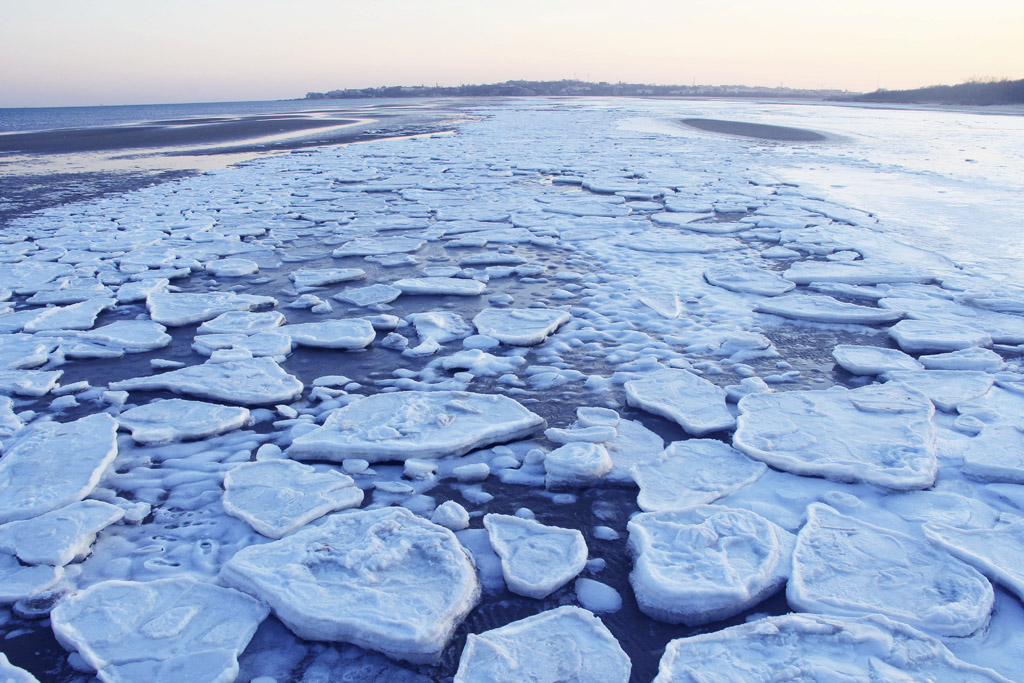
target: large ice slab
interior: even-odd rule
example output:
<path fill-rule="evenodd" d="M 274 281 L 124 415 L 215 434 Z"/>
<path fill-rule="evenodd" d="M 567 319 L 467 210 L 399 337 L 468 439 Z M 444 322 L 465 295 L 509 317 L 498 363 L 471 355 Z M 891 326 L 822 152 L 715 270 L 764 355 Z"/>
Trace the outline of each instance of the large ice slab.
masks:
<path fill-rule="evenodd" d="M 403 294 L 412 295 L 448 295 L 473 296 L 481 294 L 487 286 L 481 281 L 460 278 L 440 277 L 424 277 L 422 278 L 408 278 L 395 281 L 392 285 L 401 290 Z"/>
<path fill-rule="evenodd" d="M 416 516 L 404 508 L 392 507 L 334 515 L 318 526 L 300 530 L 280 540 L 243 549 L 222 566 L 221 580 L 267 601 L 275 613 L 297 636 L 312 640 L 345 641 L 395 657 L 417 661 L 433 661 L 446 646 L 455 628 L 475 605 L 481 592 L 472 561 L 451 531 Z"/>
<path fill-rule="evenodd" d="M 369 321 L 359 318 L 333 320 L 286 325 L 281 331 L 290 336 L 294 344 L 311 347 L 333 349 L 361 349 L 369 345 L 375 338 L 376 332 Z"/>
<path fill-rule="evenodd" d="M 122 380 L 109 385 L 111 390 L 163 390 L 237 404 L 267 405 L 288 402 L 302 393 L 303 385 L 299 380 L 287 373 L 271 358 L 221 358 L 213 357 L 207 362 L 152 376 Z"/>
<path fill-rule="evenodd" d="M 924 368 L 919 361 L 897 349 L 873 346 L 847 345 L 838 345 L 833 348 L 832 356 L 841 367 L 852 374 L 863 375 L 876 375 L 895 370 L 919 370 Z"/>
<path fill-rule="evenodd" d="M 0 334 L 0 369 L 8 369 L 12 370 L 34 368 L 44 364 L 48 361 L 50 353 L 56 348 L 58 340 L 41 338 L 35 335 L 15 333 L 17 334 Z"/>
<path fill-rule="evenodd" d="M 4 681 L 4 683 L 39 683 L 38 679 L 26 670 L 11 664 L 4 653 L 0 652 L 0 681 Z"/>
<path fill-rule="evenodd" d="M 39 370 L 0 370 L 0 393 L 15 396 L 40 397 L 45 395 L 55 388 L 64 371 L 60 370 L 45 371 Z"/>
<path fill-rule="evenodd" d="M 562 606 L 480 634 L 469 634 L 453 683 L 477 683 L 487 681 L 502 681 L 506 683 L 553 683 L 571 681 L 579 682 L 626 683 L 630 676 L 631 662 L 617 641 L 600 619 L 587 610 L 572 606 Z"/>
<path fill-rule="evenodd" d="M 903 317 L 903 312 L 863 306 L 838 301 L 832 297 L 821 295 L 792 294 L 758 302 L 754 306 L 755 311 L 773 314 L 784 318 L 823 323 L 855 324 L 874 325 L 892 323 Z"/>
<path fill-rule="evenodd" d="M 101 312 L 114 308 L 117 302 L 112 298 L 97 298 L 67 306 L 47 308 L 34 318 L 26 323 L 23 328 L 25 332 L 38 332 L 46 330 L 87 330 L 92 328 L 96 319 Z"/>
<path fill-rule="evenodd" d="M 640 379 L 625 382 L 626 399 L 628 404 L 674 421 L 691 435 L 701 436 L 712 432 L 734 428 L 736 422 L 726 405 L 726 395 L 723 389 L 686 370 L 676 369 L 668 369 L 658 371 Z"/>
<path fill-rule="evenodd" d="M 793 572 L 787 587 L 787 600 L 795 610 L 852 616 L 878 613 L 940 636 L 968 636 L 986 624 L 993 606 L 994 596 L 991 583 L 975 569 L 924 541 L 893 530 L 885 529 L 839 513 L 825 505 L 817 503 L 808 506 L 808 521 L 799 532 L 793 556 Z"/>
<path fill-rule="evenodd" d="M 933 422 L 934 406 L 924 394 L 896 383 L 887 383 L 850 390 L 839 389 L 750 394 L 739 400 L 740 415 L 732 444 L 740 451 L 773 467 L 797 474 L 822 477 L 837 481 L 864 482 L 899 490 L 927 488 L 934 482 L 937 470 Z"/>
<path fill-rule="evenodd" d="M 960 452 L 964 460 L 964 473 L 973 478 L 984 481 L 1024 484 L 1024 425 L 986 425 L 978 435 L 965 441 Z"/>
<path fill-rule="evenodd" d="M 224 483 L 223 507 L 228 514 L 243 520 L 264 536 L 277 539 L 330 512 L 358 506 L 363 500 L 363 491 L 354 485 L 352 478 L 337 471 L 317 472 L 313 467 L 289 460 L 267 460 L 242 464 L 226 473 Z"/>
<path fill-rule="evenodd" d="M 86 662 L 98 671 L 101 678 L 109 680 L 126 680 L 110 669 L 131 665 L 154 664 L 183 658 L 200 657 L 206 665 L 216 662 L 225 669 L 204 671 L 203 681 L 231 681 L 237 673 L 237 658 L 269 611 L 265 605 L 240 591 L 183 578 L 147 582 L 106 581 L 63 597 L 51 613 L 52 628 L 57 639 L 66 649 L 77 651 Z M 175 681 L 174 672 L 169 670 L 170 678 L 146 678 L 151 681 Z M 216 658 L 209 658 L 208 653 L 222 653 Z M 150 672 L 160 672 L 155 666 Z"/>
<path fill-rule="evenodd" d="M 124 517 L 124 509 L 104 502 L 93 500 L 82 500 L 31 519 L 0 524 L 0 551 L 16 555 L 23 563 L 63 566 L 75 559 L 86 555 L 98 532 Z"/>
<path fill-rule="evenodd" d="M 323 287 L 328 285 L 364 279 L 366 275 L 365 271 L 357 268 L 329 268 L 327 269 L 302 269 L 296 270 L 289 274 L 289 278 L 293 281 L 297 290 L 301 293 L 308 290 Z"/>
<path fill-rule="evenodd" d="M 110 415 L 102 413 L 84 417 L 71 423 L 40 422 L 21 432 L 18 437 L 5 446 L 4 454 L 0 461 L 0 523 L 29 519 L 83 499 L 94 489 L 103 473 L 117 455 L 116 432 L 117 424 Z"/>
<path fill-rule="evenodd" d="M 289 456 L 299 459 L 330 460 L 340 461 L 346 458 L 364 458 L 373 462 L 388 460 L 404 460 L 411 457 L 437 457 L 462 454 L 472 449 L 499 442 L 523 438 L 543 428 L 546 421 L 506 396 L 442 391 L 408 391 L 371 395 L 332 412 L 322 426 L 296 438 L 288 450 Z"/>
<path fill-rule="evenodd" d="M 10 553 L 0 552 L 0 605 L 16 602 L 24 598 L 28 598 L 53 588 L 64 578 L 64 568 L 45 565 L 27 566 L 21 563 L 16 556 Z"/>
<path fill-rule="evenodd" d="M 583 535 L 577 530 L 550 526 L 531 520 L 513 516 L 492 513 L 484 516 L 484 525 L 487 530 L 492 547 L 501 559 L 502 574 L 509 590 L 516 594 L 539 599 L 547 596 L 567 583 L 582 571 L 587 561 L 588 551 Z"/>
<path fill-rule="evenodd" d="M 332 254 L 335 258 L 350 256 L 365 256 L 415 252 L 425 244 L 425 240 L 409 237 L 392 237 L 361 238 L 350 241 L 335 249 Z"/>
<path fill-rule="evenodd" d="M 718 440 L 691 439 L 671 443 L 657 459 L 631 467 L 631 475 L 640 489 L 637 499 L 638 507 L 647 512 L 680 509 L 695 505 L 711 503 L 760 478 L 768 468 L 764 463 L 754 460 Z"/>
<path fill-rule="evenodd" d="M 136 442 L 144 444 L 166 443 L 188 439 L 199 439 L 238 429 L 252 423 L 249 409 L 181 399 L 157 400 L 125 411 L 116 417 L 119 424 L 131 431 L 132 437 Z"/>
<path fill-rule="evenodd" d="M 954 681 L 966 683 L 1010 683 L 994 671 L 967 663 L 955 657 L 942 642 L 906 625 L 879 615 L 853 618 L 798 613 L 760 619 L 714 632 L 673 640 L 666 647 L 654 683 L 678 683 L 701 680 L 709 672 L 714 672 L 715 680 L 761 682 L 777 681 L 784 672 L 786 680 L 851 682 L 886 681 Z"/>
<path fill-rule="evenodd" d="M 994 381 L 993 376 L 985 372 L 966 370 L 898 370 L 889 372 L 884 376 L 888 381 L 900 383 L 920 391 L 929 397 L 938 409 L 949 412 L 955 411 L 957 405 L 983 396 L 991 387 Z"/>
<path fill-rule="evenodd" d="M 490 308 L 482 311 L 473 318 L 473 322 L 479 334 L 489 336 L 509 345 L 527 346 L 541 343 L 561 325 L 571 318 L 568 312 L 556 309 L 530 308 L 514 308 L 498 309 Z"/>
<path fill-rule="evenodd" d="M 983 347 L 992 346 L 992 337 L 987 333 L 974 327 L 940 321 L 922 320 L 902 320 L 888 329 L 889 336 L 896 341 L 903 350 L 910 353 L 926 353 L 947 352 L 979 346 Z"/>
<path fill-rule="evenodd" d="M 278 311 L 263 311 L 259 312 L 239 311 L 228 311 L 202 323 L 197 329 L 197 333 L 202 335 L 213 334 L 241 334 L 252 335 L 270 332 L 278 332 L 280 327 L 287 322 L 285 316 Z"/>
<path fill-rule="evenodd" d="M 181 293 L 154 292 L 147 297 L 146 302 L 152 320 L 167 326 L 182 326 L 207 321 L 229 311 L 249 311 L 255 308 L 262 308 L 276 305 L 276 300 L 270 297 L 227 292 Z"/>
<path fill-rule="evenodd" d="M 628 521 L 629 547 L 635 558 L 630 580 L 641 611 L 657 620 L 694 626 L 713 622 L 738 614 L 778 591 L 784 584 L 790 573 L 790 557 L 794 543 L 793 535 L 775 524 L 748 510 L 709 505 L 700 505 L 676 510 L 640 513 Z"/>
<path fill-rule="evenodd" d="M 125 354 L 146 352 L 169 346 L 172 340 L 171 336 L 167 334 L 164 326 L 150 320 L 121 320 L 89 331 L 55 330 L 39 334 L 47 336 L 59 336 L 61 353 L 67 358 L 118 357 Z"/>
<path fill-rule="evenodd" d="M 796 288 L 793 282 L 783 278 L 771 271 L 753 267 L 736 264 L 721 264 L 709 268 L 704 271 L 704 277 L 709 283 L 728 290 L 743 293 L 751 293 L 766 296 L 779 296 Z"/>
<path fill-rule="evenodd" d="M 882 283 L 903 283 L 926 282 L 934 280 L 934 273 L 902 263 L 894 263 L 859 261 L 849 262 L 799 261 L 793 264 L 784 274 L 785 278 L 799 284 L 808 284 L 814 282 L 830 282 L 857 285 L 874 285 Z"/>
<path fill-rule="evenodd" d="M 989 529 L 964 529 L 937 522 L 925 523 L 923 527 L 926 539 L 977 569 L 990 578 L 1014 592 L 1020 599 L 1024 600 L 1024 521 L 1018 520 Z"/>

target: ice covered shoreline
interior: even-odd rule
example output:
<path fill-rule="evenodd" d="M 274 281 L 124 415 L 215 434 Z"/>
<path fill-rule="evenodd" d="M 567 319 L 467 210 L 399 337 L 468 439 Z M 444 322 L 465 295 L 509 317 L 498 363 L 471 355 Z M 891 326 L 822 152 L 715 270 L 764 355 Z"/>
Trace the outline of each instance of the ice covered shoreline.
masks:
<path fill-rule="evenodd" d="M 1024 654 L 1024 612 L 1012 553 L 1021 546 L 1024 292 L 894 239 L 864 207 L 843 207 L 759 169 L 780 147 L 626 129 L 617 124 L 651 112 L 635 102 L 610 107 L 548 100 L 482 105 L 455 136 L 373 142 L 264 160 L 103 200 L 59 207 L 19 220 L 0 238 L 0 466 L 20 488 L 0 490 L 0 555 L 9 585 L 0 628 L 15 634 L 2 649 L 41 676 L 74 680 L 58 649 L 37 660 L 15 647 L 46 636 L 40 617 L 57 605 L 52 626 L 75 664 L 107 676 L 175 677 L 200 653 L 204 667 L 243 679 L 299 680 L 318 671 L 361 670 L 391 680 L 471 680 L 503 657 L 521 657 L 520 639 L 553 643 L 540 668 L 597 660 L 618 679 L 652 680 L 661 658 L 651 648 L 694 633 L 695 624 L 729 639 L 726 627 L 793 609 L 827 616 L 771 622 L 798 663 L 811 654 L 851 655 L 808 635 L 815 618 L 933 654 L 919 659 L 877 655 L 908 673 L 976 671 L 943 650 L 1013 677 Z M 102 629 L 88 626 L 95 595 L 181 605 L 144 615 L 148 639 L 133 654 L 112 650 Z M 240 632 L 253 637 L 202 646 L 175 634 L 202 628 L 208 617 L 193 601 L 237 605 Z M 11 528 L 47 514 L 64 514 L 73 540 L 66 551 L 44 555 L 38 539 Z M 381 586 L 326 617 L 304 607 L 337 599 L 332 586 Z M 115 448 L 98 448 L 78 468 L 60 466 L 69 442 L 87 433 Z M 403 624 L 388 624 L 392 603 L 416 597 Z M 417 587 L 418 567 L 441 561 L 448 571 Z M 679 641 L 661 676 L 704 641 Z M 1010 456 L 993 460 L 989 443 L 1005 443 Z M 581 605 L 601 620 L 553 607 Z M 690 655 L 696 667 L 722 655 Z"/>

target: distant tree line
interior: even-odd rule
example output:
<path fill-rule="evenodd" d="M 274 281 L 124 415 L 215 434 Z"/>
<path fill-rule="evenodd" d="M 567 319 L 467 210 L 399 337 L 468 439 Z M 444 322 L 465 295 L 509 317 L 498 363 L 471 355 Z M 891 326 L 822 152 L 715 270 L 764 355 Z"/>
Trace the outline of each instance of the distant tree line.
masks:
<path fill-rule="evenodd" d="M 1024 103 L 1024 79 L 1019 80 L 974 80 L 956 85 L 938 85 L 909 90 L 880 90 L 865 94 L 835 98 L 850 101 L 889 103 L 925 103 L 967 105 L 981 105 L 1020 104 Z"/>
<path fill-rule="evenodd" d="M 395 98 L 400 97 L 460 97 L 559 96 L 705 96 L 738 97 L 816 98 L 842 95 L 845 91 L 796 89 L 781 87 L 773 88 L 736 85 L 711 86 L 705 85 L 655 85 L 600 82 L 596 83 L 573 80 L 547 81 L 531 81 L 517 80 L 500 83 L 451 86 L 385 86 L 357 89 L 345 89 L 306 93 L 305 99 Z"/>

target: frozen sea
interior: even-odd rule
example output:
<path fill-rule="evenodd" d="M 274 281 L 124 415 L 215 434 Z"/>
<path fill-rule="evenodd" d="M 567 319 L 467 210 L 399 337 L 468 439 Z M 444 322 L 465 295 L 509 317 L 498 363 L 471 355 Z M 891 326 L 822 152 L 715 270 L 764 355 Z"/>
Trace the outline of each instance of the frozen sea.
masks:
<path fill-rule="evenodd" d="M 23 182 L 0 232 L 0 633 L 0 677 L 13 680 L 424 681 L 547 680 L 599 681 L 792 680 L 1021 680 L 1024 659 L 1024 236 L 1024 117 L 980 112 L 742 101 L 548 98 L 402 104 L 390 113 L 351 103 L 320 111 L 241 104 L 237 111 L 99 112 L 92 122 L 61 118 L 9 124 L 13 135 L 59 126 L 123 131 L 158 117 L 171 129 L 267 118 L 288 120 L 289 133 L 254 126 L 261 142 L 213 131 L 130 153 L 145 181 L 117 185 L 125 157 L 116 143 L 69 153 L 26 149 L 44 138 L 22 138 L 10 148 L 39 166 L 21 175 L 99 173 L 113 179 L 99 189 L 40 198 Z M 755 136 L 771 126 L 814 132 L 781 140 Z"/>

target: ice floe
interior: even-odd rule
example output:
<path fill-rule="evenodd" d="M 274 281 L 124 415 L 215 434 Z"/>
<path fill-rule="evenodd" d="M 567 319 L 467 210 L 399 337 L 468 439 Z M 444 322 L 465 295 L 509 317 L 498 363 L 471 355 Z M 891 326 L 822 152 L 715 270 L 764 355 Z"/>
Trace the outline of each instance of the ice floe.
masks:
<path fill-rule="evenodd" d="M 790 574 L 790 557 L 794 543 L 794 535 L 751 511 L 710 505 L 700 505 L 681 509 L 637 514 L 628 522 L 629 547 L 635 558 L 630 579 L 640 610 L 657 620 L 694 626 L 718 621 L 746 610 L 782 588 Z"/>
<path fill-rule="evenodd" d="M 275 305 L 277 301 L 270 297 L 227 292 L 181 293 L 154 292 L 147 296 L 146 303 L 152 320 L 170 327 L 181 326 L 208 321 L 228 311 L 249 311 L 255 308 L 263 308 Z"/>
<path fill-rule="evenodd" d="M 252 423 L 250 412 L 247 408 L 220 405 L 182 399 L 167 399 L 154 402 L 126 410 L 116 417 L 119 425 L 130 430 L 135 441 L 143 444 L 166 443 L 188 439 L 199 439 L 238 429 Z"/>
<path fill-rule="evenodd" d="M 695 436 L 702 436 L 709 433 L 733 428 L 737 422 L 727 408 L 725 391 L 719 387 L 687 370 L 677 369 L 664 369 L 639 379 L 629 381 L 624 384 L 628 404 L 677 422 L 689 433 Z"/>
<path fill-rule="evenodd" d="M 1024 425 L 994 425 L 984 427 L 978 435 L 963 442 L 960 453 L 964 462 L 963 472 L 971 477 L 984 481 L 1024 484 Z"/>
<path fill-rule="evenodd" d="M 411 295 L 446 295 L 473 296 L 481 294 L 486 288 L 485 283 L 475 280 L 445 277 L 425 277 L 421 278 L 404 278 L 391 283 L 404 294 Z"/>
<path fill-rule="evenodd" d="M 144 391 L 163 390 L 237 404 L 267 405 L 291 401 L 303 391 L 303 385 L 299 380 L 284 371 L 274 360 L 264 357 L 219 357 L 215 354 L 210 360 L 202 364 L 174 370 L 157 375 L 141 377 L 114 382 L 109 385 L 110 390 Z"/>
<path fill-rule="evenodd" d="M 919 370 L 923 368 L 922 363 L 898 349 L 864 345 L 838 345 L 833 348 L 832 356 L 841 367 L 852 374 L 863 375 L 876 375 L 895 370 Z"/>
<path fill-rule="evenodd" d="M 625 683 L 630 678 L 631 662 L 617 641 L 601 620 L 589 611 L 573 606 L 562 606 L 483 633 L 469 635 L 454 679 L 455 683 L 474 683 L 480 681 L 502 681 L 521 683 L 554 683 L 558 681 L 600 681 L 604 683 Z"/>
<path fill-rule="evenodd" d="M 331 349 L 361 349 L 369 345 L 375 338 L 376 332 L 369 321 L 359 318 L 292 324 L 281 328 L 281 332 L 291 337 L 293 343 L 297 345 Z"/>
<path fill-rule="evenodd" d="M 62 566 L 86 555 L 98 532 L 121 519 L 125 515 L 122 508 L 97 500 L 82 500 L 30 519 L 0 525 L 0 551 L 15 555 L 26 564 Z"/>
<path fill-rule="evenodd" d="M 719 441 L 702 439 L 691 439 L 670 444 L 657 459 L 634 465 L 629 471 L 640 489 L 637 499 L 638 507 L 647 512 L 678 509 L 713 502 L 759 479 L 768 468 L 765 464 L 752 459 Z"/>
<path fill-rule="evenodd" d="M 797 294 L 791 294 L 757 302 L 754 307 L 755 311 L 772 314 L 791 319 L 823 323 L 857 324 L 874 325 L 891 323 L 903 317 L 902 312 L 863 306 L 838 301 L 832 297 Z"/>
<path fill-rule="evenodd" d="M 943 636 L 969 636 L 988 622 L 994 599 L 992 585 L 977 570 L 923 540 L 840 514 L 830 507 L 815 503 L 808 507 L 808 520 L 798 535 L 793 557 L 793 572 L 787 587 L 787 599 L 795 610 L 854 616 L 877 613 L 903 622 L 932 634 Z"/>
<path fill-rule="evenodd" d="M 102 413 L 81 418 L 70 423 L 40 422 L 23 431 L 11 443 L 5 443 L 4 454 L 0 461 L 0 523 L 29 519 L 84 499 L 96 486 L 104 472 L 117 455 L 116 423 L 110 415 Z"/>
<path fill-rule="evenodd" d="M 51 619 L 54 635 L 65 648 L 75 651 L 106 680 L 138 680 L 135 675 L 146 672 L 146 680 L 165 681 L 184 680 L 176 677 L 185 673 L 204 681 L 233 680 L 238 671 L 237 658 L 269 612 L 265 605 L 239 591 L 189 579 L 165 579 L 149 582 L 111 581 L 100 583 L 62 598 L 52 612 Z M 160 676 L 162 667 L 177 662 L 183 664 L 184 670 L 165 670 L 168 676 Z M 187 666 L 190 658 L 196 658 L 197 667 Z M 206 669 L 212 664 L 219 665 L 214 669 Z"/>
<path fill-rule="evenodd" d="M 525 519 L 514 516 L 491 513 L 484 516 L 484 522 L 492 547 L 501 559 L 502 574 L 509 590 L 516 594 L 538 599 L 546 597 L 566 584 L 582 571 L 587 561 L 588 551 L 583 535 L 577 530 L 548 526 L 531 519 Z"/>
<path fill-rule="evenodd" d="M 319 472 L 311 466 L 288 460 L 268 460 L 241 464 L 225 474 L 223 505 L 227 513 L 243 520 L 264 536 L 277 539 L 330 512 L 358 506 L 363 500 L 363 491 L 355 486 L 351 477 L 334 470 Z"/>
<path fill-rule="evenodd" d="M 940 641 L 904 624 L 879 615 L 856 618 L 798 613 L 760 619 L 714 632 L 673 640 L 666 647 L 655 683 L 670 683 L 698 680 L 710 671 L 722 680 L 773 681 L 783 675 L 792 680 L 807 681 L 839 680 L 848 681 L 933 681 L 954 680 L 966 683 L 1008 683 L 1006 679 L 995 672 L 960 660 Z"/>
<path fill-rule="evenodd" d="M 541 343 L 561 325 L 570 319 L 570 314 L 565 311 L 554 309 L 532 308 L 528 309 L 514 308 L 497 309 L 489 308 L 476 315 L 472 321 L 479 334 L 492 337 L 503 343 L 520 346 L 528 346 Z"/>
<path fill-rule="evenodd" d="M 774 272 L 753 267 L 730 264 L 722 264 L 704 270 L 704 277 L 709 283 L 734 292 L 759 294 L 765 296 L 776 296 L 787 293 L 795 288 L 795 283 L 778 276 Z"/>
<path fill-rule="evenodd" d="M 776 468 L 802 475 L 818 476 L 837 481 L 864 482 L 899 490 L 927 488 L 935 481 L 937 466 L 932 418 L 935 409 L 928 397 L 916 390 L 894 382 L 851 390 L 841 389 L 748 394 L 738 404 L 740 412 L 733 440 L 734 447 L 750 456 Z"/>
<path fill-rule="evenodd" d="M 543 428 L 546 421 L 506 396 L 444 391 L 404 391 L 369 396 L 331 412 L 322 426 L 296 438 L 287 451 L 291 458 L 341 461 L 346 458 L 358 457 L 371 461 L 402 460 L 412 457 L 428 458 L 462 454 L 472 449 L 491 444 L 525 437 Z"/>
<path fill-rule="evenodd" d="M 1024 601 L 1024 520 L 1018 519 L 1008 524 L 1002 524 L 995 528 L 987 529 L 982 528 L 966 529 L 935 522 L 923 525 L 924 534 L 928 540 L 1012 591 Z"/>
<path fill-rule="evenodd" d="M 244 548 L 223 565 L 221 581 L 267 601 L 276 616 L 301 638 L 348 642 L 395 657 L 416 662 L 435 661 L 462 620 L 475 605 L 481 592 L 472 561 L 451 531 L 418 517 L 403 508 L 392 507 L 333 515 L 319 526 L 300 530 L 278 541 Z"/>

